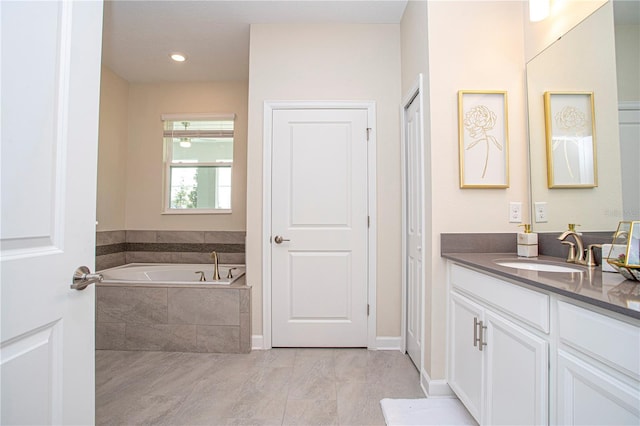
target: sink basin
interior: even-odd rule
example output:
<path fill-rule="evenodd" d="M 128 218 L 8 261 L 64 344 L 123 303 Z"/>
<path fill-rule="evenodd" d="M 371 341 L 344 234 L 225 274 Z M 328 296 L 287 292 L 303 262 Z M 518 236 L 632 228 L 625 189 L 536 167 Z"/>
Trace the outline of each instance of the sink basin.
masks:
<path fill-rule="evenodd" d="M 565 273 L 570 272 L 583 272 L 583 270 L 576 267 L 567 266 L 559 264 L 537 262 L 533 261 L 502 260 L 493 261 L 498 265 L 506 267 L 527 270 L 535 271 L 552 272 L 561 272 Z"/>

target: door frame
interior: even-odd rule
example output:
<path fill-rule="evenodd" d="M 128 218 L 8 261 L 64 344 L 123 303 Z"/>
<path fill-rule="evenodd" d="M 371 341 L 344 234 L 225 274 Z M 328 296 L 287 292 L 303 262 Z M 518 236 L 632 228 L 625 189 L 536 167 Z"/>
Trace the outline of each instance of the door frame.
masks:
<path fill-rule="evenodd" d="M 426 263 L 425 222 L 425 216 L 426 207 L 424 191 L 425 175 L 424 152 L 424 105 L 423 74 L 420 73 L 414 83 L 404 96 L 400 107 L 401 125 L 401 166 L 402 222 L 401 255 L 402 275 L 401 352 L 406 353 L 406 344 L 407 332 L 406 328 L 408 311 L 407 306 L 407 262 L 408 258 L 406 245 L 407 219 L 407 169 L 406 158 L 407 152 L 406 139 L 406 111 L 414 100 L 418 101 L 421 113 L 419 126 L 418 145 L 420 153 L 420 178 L 424 186 L 420 194 L 420 203 L 422 208 L 421 223 L 422 230 L 421 259 L 423 267 Z M 425 311 L 424 307 L 425 285 L 424 269 L 420 281 L 421 300 L 419 304 L 421 327 L 421 334 L 420 359 L 417 368 L 422 376 L 425 350 L 424 337 Z"/>
<path fill-rule="evenodd" d="M 368 213 L 370 224 L 368 230 L 367 279 L 369 314 L 367 322 L 367 340 L 369 349 L 376 349 L 376 257 L 377 246 L 376 183 L 376 106 L 375 101 L 264 101 L 263 138 L 263 169 L 262 178 L 263 182 L 262 271 L 262 290 L 263 312 L 262 322 L 263 344 L 263 349 L 272 349 L 272 321 L 271 241 L 272 181 L 272 154 L 273 134 L 272 127 L 273 111 L 278 110 L 323 109 L 362 109 L 367 110 L 367 117 L 370 128 L 367 153 Z"/>

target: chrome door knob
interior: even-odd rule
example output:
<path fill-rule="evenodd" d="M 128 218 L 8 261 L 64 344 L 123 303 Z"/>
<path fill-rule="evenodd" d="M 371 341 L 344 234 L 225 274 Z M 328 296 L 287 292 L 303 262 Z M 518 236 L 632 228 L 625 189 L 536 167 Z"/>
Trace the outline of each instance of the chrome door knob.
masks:
<path fill-rule="evenodd" d="M 281 236 L 278 235 L 274 237 L 274 242 L 277 244 L 281 244 L 281 243 L 286 241 L 290 241 L 290 239 L 286 239 Z"/>

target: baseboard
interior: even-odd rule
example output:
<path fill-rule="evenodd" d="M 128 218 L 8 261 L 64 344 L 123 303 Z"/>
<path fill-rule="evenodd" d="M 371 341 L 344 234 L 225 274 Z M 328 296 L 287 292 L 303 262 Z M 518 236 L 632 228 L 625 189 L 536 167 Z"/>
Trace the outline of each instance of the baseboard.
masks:
<path fill-rule="evenodd" d="M 455 397 L 454 393 L 449 386 L 446 380 L 442 379 L 435 380 L 430 378 L 427 372 L 423 369 L 421 372 L 420 378 L 421 386 L 427 397 Z"/>
<path fill-rule="evenodd" d="M 376 336 L 376 347 L 373 349 L 380 350 L 401 350 L 401 336 L 396 337 L 380 336 Z"/>
<path fill-rule="evenodd" d="M 376 347 L 371 349 L 382 350 L 401 350 L 401 337 L 392 337 L 380 336 L 376 338 Z M 252 350 L 261 350 L 265 349 L 264 344 L 264 339 L 263 335 L 252 335 L 251 337 L 252 341 L 251 342 Z"/>
<path fill-rule="evenodd" d="M 263 350 L 264 348 L 264 339 L 263 335 L 252 335 L 251 338 L 252 339 L 251 344 L 252 350 Z"/>

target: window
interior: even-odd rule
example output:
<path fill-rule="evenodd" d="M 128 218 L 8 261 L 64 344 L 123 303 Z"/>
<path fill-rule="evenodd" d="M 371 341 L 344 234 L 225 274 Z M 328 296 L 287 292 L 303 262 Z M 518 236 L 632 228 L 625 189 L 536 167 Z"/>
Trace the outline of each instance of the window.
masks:
<path fill-rule="evenodd" d="M 231 200 L 234 122 L 235 114 L 225 115 L 172 115 L 161 116 L 164 123 L 165 163 L 165 192 L 164 213 L 231 213 Z"/>

